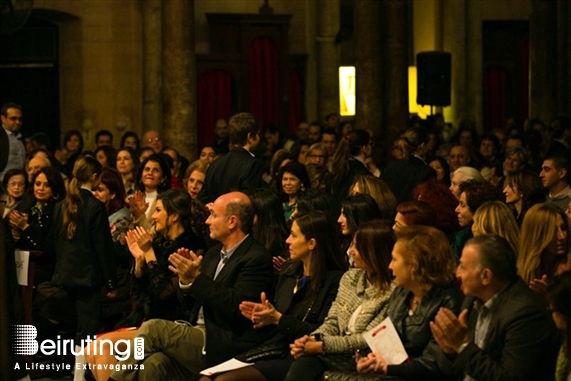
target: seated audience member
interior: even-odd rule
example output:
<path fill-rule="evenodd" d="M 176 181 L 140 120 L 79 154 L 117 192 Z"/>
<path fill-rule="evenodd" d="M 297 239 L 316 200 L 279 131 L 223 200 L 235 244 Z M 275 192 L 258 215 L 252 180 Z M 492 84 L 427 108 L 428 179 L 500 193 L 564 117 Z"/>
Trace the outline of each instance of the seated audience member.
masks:
<path fill-rule="evenodd" d="M 517 275 L 516 256 L 506 239 L 493 235 L 481 235 L 468 241 L 464 248 L 456 274 L 462 282 L 462 289 L 466 297 L 462 306 L 462 312 L 458 316 L 446 308 L 442 308 L 430 324 L 434 337 L 441 349 L 437 356 L 439 368 L 443 373 L 453 375 L 458 379 L 491 380 L 546 380 L 553 379 L 556 359 L 559 343 L 553 322 L 548 314 L 545 301 L 535 295 Z"/>
<path fill-rule="evenodd" d="M 457 232 L 459 228 L 457 216 L 455 210 L 458 205 L 458 200 L 450 191 L 447 186 L 441 183 L 432 180 L 419 184 L 413 191 L 413 195 L 416 200 L 422 201 L 427 203 L 433 208 L 436 213 L 436 221 L 434 226 L 441 230 L 449 237 L 450 237 Z"/>
<path fill-rule="evenodd" d="M 437 177 L 435 171 L 427 165 L 424 159 L 426 152 L 426 143 L 428 140 L 428 133 L 426 129 L 422 127 L 411 127 L 399 138 L 404 142 L 402 146 L 404 158 L 393 161 L 388 164 L 381 177 L 388 185 L 395 196 L 398 204 L 399 203 L 413 199 L 412 193 L 415 186 L 432 178 Z"/>
<path fill-rule="evenodd" d="M 571 300 L 571 271 L 566 271 L 555 278 L 552 284 L 548 290 L 547 299 L 549 307 L 552 312 L 552 317 L 556 326 L 561 332 L 563 336 L 563 340 L 557 361 L 555 376 L 555 381 L 562 381 L 569 380 L 571 376 L 571 303 L 568 302 Z"/>
<path fill-rule="evenodd" d="M 146 160 L 149 156 L 154 154 L 154 150 L 152 148 L 148 147 L 143 147 L 139 152 L 139 162 L 141 163 Z"/>
<path fill-rule="evenodd" d="M 540 296 L 545 296 L 547 285 L 553 281 L 554 277 L 571 268 L 571 230 L 569 221 L 563 211 L 550 202 L 532 206 L 524 218 L 521 229 L 518 258 L 518 271 L 523 280 Z"/>
<path fill-rule="evenodd" d="M 423 201 L 415 200 L 400 203 L 397 207 L 397 213 L 394 220 L 393 230 L 398 231 L 404 227 L 418 225 L 431 226 L 435 226 L 436 220 L 436 212 L 429 204 Z"/>
<path fill-rule="evenodd" d="M 404 227 L 397 232 L 397 239 L 392 254 L 392 260 L 389 266 L 393 274 L 396 287 L 389 302 L 388 315 L 391 319 L 409 356 L 409 360 L 397 365 L 388 365 L 380 353 L 374 352 L 358 361 L 357 370 L 361 373 L 377 373 L 409 380 L 441 380 L 446 379 L 439 369 L 436 361 L 439 348 L 432 335 L 429 324 L 441 308 L 447 308 L 455 314 L 459 313 L 463 297 L 461 291 L 453 284 L 455 267 L 454 258 L 446 236 L 436 228 L 424 226 Z"/>
<path fill-rule="evenodd" d="M 520 172 L 527 168 L 528 164 L 529 157 L 524 148 L 518 147 L 514 147 L 510 148 L 506 148 L 506 154 L 503 166 L 504 166 L 504 178 L 498 182 L 498 189 L 505 189 L 505 176 L 506 176 Z M 498 175 L 496 172 L 496 176 Z"/>
<path fill-rule="evenodd" d="M 279 180 L 278 175 L 279 171 L 283 166 L 291 161 L 295 161 L 294 156 L 287 150 L 282 148 L 278 150 L 274 153 L 270 162 L 269 169 L 269 173 L 267 172 L 263 175 L 266 182 L 270 184 L 273 189 L 277 189 L 277 184 Z"/>
<path fill-rule="evenodd" d="M 294 143 L 290 149 L 291 154 L 296 158 L 296 160 L 302 164 L 307 164 L 306 161 L 306 156 L 310 146 L 309 142 L 305 140 L 298 140 L 298 141 Z"/>
<path fill-rule="evenodd" d="M 491 184 L 484 182 L 479 182 L 474 180 L 470 180 L 460 184 L 460 197 L 458 206 L 456 209 L 459 225 L 461 229 L 456 235 L 453 245 L 453 250 L 457 260 L 461 254 L 464 244 L 472 235 L 471 226 L 473 222 L 473 215 L 482 204 L 487 201 L 494 201 L 502 199 L 501 195 Z"/>
<path fill-rule="evenodd" d="M 54 157 L 65 169 L 66 175 L 71 175 L 75 162 L 79 157 L 84 147 L 84 143 L 82 134 L 77 130 L 69 130 L 64 134 L 62 148 L 55 151 Z"/>
<path fill-rule="evenodd" d="M 520 236 L 519 228 L 515 217 L 509 207 L 503 201 L 489 201 L 482 204 L 473 215 L 472 233 L 475 236 L 486 234 L 493 234 L 505 238 L 508 242 L 513 250 L 517 255 Z"/>
<path fill-rule="evenodd" d="M 254 239 L 267 249 L 271 254 L 275 271 L 278 273 L 287 256 L 287 248 L 285 242 L 289 232 L 283 212 L 282 202 L 276 192 L 268 188 L 256 190 L 248 195 L 254 208 L 255 218 L 253 229 L 253 233 Z"/>
<path fill-rule="evenodd" d="M 334 221 L 338 216 L 336 211 L 332 211 L 330 207 L 331 203 L 331 195 L 323 191 L 316 189 L 309 189 L 302 193 L 298 198 L 296 210 L 292 216 L 297 216 L 306 214 L 312 211 L 321 211 L 325 213 L 330 220 Z"/>
<path fill-rule="evenodd" d="M 337 138 L 335 129 L 331 128 L 327 128 L 322 132 L 321 142 L 325 147 L 329 156 L 333 155 L 337 145 Z"/>
<path fill-rule="evenodd" d="M 396 199 L 393 193 L 384 181 L 376 177 L 369 175 L 356 175 L 349 195 L 364 194 L 370 195 L 377 203 L 382 214 L 382 218 L 390 220 L 392 219 L 396 212 Z"/>
<path fill-rule="evenodd" d="M 127 359 L 125 364 L 141 364 L 145 369 L 140 371 L 134 367 L 114 372 L 110 377 L 115 380 L 142 378 L 153 380 L 180 380 L 195 377 L 202 369 L 225 361 L 246 351 L 266 338 L 269 332 L 268 328 L 254 329 L 251 321 L 243 317 L 238 306 L 243 300 L 257 300 L 262 292 L 271 289 L 272 265 L 270 254 L 250 235 L 255 213 L 246 194 L 233 192 L 221 196 L 213 203 L 208 205 L 210 215 L 206 222 L 210 229 L 210 238 L 222 242 L 209 250 L 204 258 L 186 249 L 180 249 L 169 257 L 171 271 L 178 275 L 182 296 L 190 311 L 189 322 L 193 324 L 178 324 L 169 320 L 154 319 L 144 322 L 136 336 L 143 338 L 145 343 L 144 360 Z"/>
<path fill-rule="evenodd" d="M 470 166 L 471 161 L 471 157 L 469 148 L 463 145 L 456 145 L 458 146 L 453 146 L 450 150 L 448 157 L 448 162 L 451 172 L 454 172 L 461 167 Z"/>
<path fill-rule="evenodd" d="M 116 163 L 116 168 L 118 172 L 121 176 L 125 191 L 128 196 L 134 193 L 135 189 L 135 179 L 136 173 L 138 169 L 139 164 L 139 160 L 134 151 L 129 147 L 122 147 L 117 151 L 115 163 Z"/>
<path fill-rule="evenodd" d="M 322 325 L 309 335 L 305 335 L 297 339 L 290 346 L 292 356 L 296 359 L 292 364 L 285 378 L 286 381 L 320 380 L 325 370 L 352 370 L 356 367 L 353 357 L 355 350 L 363 350 L 367 345 L 362 333 L 374 327 L 387 317 L 387 305 L 395 285 L 391 282 L 389 267 L 390 256 L 395 240 L 394 233 L 388 224 L 375 220 L 364 224 L 357 230 L 351 246 L 350 253 L 354 258 L 354 269 L 350 269 L 341 279 L 337 296 Z"/>
<path fill-rule="evenodd" d="M 116 158 L 116 150 L 112 146 L 108 145 L 103 145 L 96 148 L 94 152 L 94 157 L 100 162 L 102 166 L 110 167 L 111 168 L 115 168 L 116 164 L 115 160 Z"/>
<path fill-rule="evenodd" d="M 521 225 L 527 211 L 530 207 L 538 203 L 545 201 L 544 191 L 540 180 L 536 173 L 527 170 L 515 173 L 509 174 L 505 181 L 505 187 L 503 190 L 505 197 L 505 201 L 513 210 L 519 225 Z"/>
<path fill-rule="evenodd" d="M 200 192 L 203 186 L 209 164 L 207 161 L 197 160 L 188 166 L 185 175 L 183 179 L 183 183 L 192 199 L 197 199 Z"/>
<path fill-rule="evenodd" d="M 342 201 L 341 212 L 336 222 L 339 224 L 341 235 L 343 236 L 342 243 L 342 250 L 349 255 L 349 263 L 351 264 L 353 258 L 348 252 L 355 233 L 358 227 L 366 222 L 378 219 L 382 219 L 382 215 L 378 206 L 374 199 L 371 196 L 363 194 L 359 194 L 347 197 Z"/>
<path fill-rule="evenodd" d="M 236 190 L 244 192 L 254 190 L 264 186 L 263 176 L 264 168 L 261 162 L 253 154 L 260 142 L 259 128 L 260 130 L 260 121 L 250 113 L 238 113 L 230 119 L 228 126 L 230 142 L 232 148 L 228 154 L 212 163 L 208 169 L 203 187 L 199 195 L 199 200 L 205 204 L 212 202 L 221 195 Z"/>
<path fill-rule="evenodd" d="M 308 134 L 307 139 L 312 144 L 319 143 L 321 140 L 321 136 L 323 128 L 322 124 L 318 121 L 313 121 L 309 126 Z"/>
<path fill-rule="evenodd" d="M 291 233 L 286 242 L 289 248 L 290 259 L 279 279 L 276 291 L 274 304 L 269 303 L 264 294 L 261 303 L 245 301 L 240 304 L 241 313 L 257 328 L 268 326 L 274 328 L 271 337 L 237 358 L 242 361 L 253 362 L 253 366 L 222 374 L 213 379 L 217 381 L 268 380 L 283 380 L 294 358 L 289 353 L 289 344 L 299 337 L 310 334 L 322 324 L 336 295 L 340 279 L 346 269 L 346 262 L 340 250 L 331 224 L 324 212 L 312 212 L 293 220 Z M 199 381 L 206 381 L 211 378 L 204 377 Z"/>
<path fill-rule="evenodd" d="M 139 152 L 140 148 L 140 144 L 138 135 L 135 133 L 131 131 L 126 131 L 122 136 L 119 148 L 121 148 L 128 147 L 132 149 L 134 153 L 135 153 Z"/>
<path fill-rule="evenodd" d="M 59 171 L 52 167 L 44 167 L 33 175 L 29 191 L 29 202 L 22 203 L 9 214 L 9 222 L 16 247 L 20 249 L 42 251 L 42 255 L 36 259 L 36 268 L 34 281 L 35 285 L 51 280 L 56 262 L 55 253 L 46 246 L 53 223 L 53 217 L 55 205 L 66 196 L 66 190 Z"/>
<path fill-rule="evenodd" d="M 440 156 L 436 156 L 432 161 L 430 161 L 429 165 L 436 173 L 436 180 L 444 184 L 448 187 L 451 185 L 451 181 L 450 170 L 449 166 L 446 160 Z"/>
<path fill-rule="evenodd" d="M 142 147 L 148 147 L 152 149 L 154 154 L 158 154 L 162 152 L 163 148 L 163 140 L 159 131 L 153 130 L 149 130 L 143 135 L 142 142 Z"/>
<path fill-rule="evenodd" d="M 543 185 L 549 192 L 545 201 L 554 203 L 564 210 L 565 210 L 571 201 L 571 190 L 568 179 L 569 179 L 571 168 L 571 162 L 568 158 L 561 156 L 550 156 L 543 161 L 542 168 L 539 176 Z"/>
<path fill-rule="evenodd" d="M 285 219 L 289 220 L 297 205 L 297 201 L 298 195 L 310 187 L 309 179 L 304 165 L 292 161 L 283 166 L 278 173 L 279 182 L 277 184 L 279 192 L 283 200 L 283 208 Z"/>
<path fill-rule="evenodd" d="M 208 165 L 212 163 L 215 159 L 217 155 L 216 151 L 215 150 L 212 146 L 206 146 L 202 148 L 202 149 L 199 156 L 199 160 L 200 160 L 208 164 Z"/>
<path fill-rule="evenodd" d="M 110 131 L 106 130 L 100 130 L 96 133 L 95 137 L 95 141 L 96 147 L 107 146 L 113 146 L 113 135 Z"/>
<path fill-rule="evenodd" d="M 171 180 L 170 182 L 171 173 L 163 156 L 154 154 L 149 156 L 146 160 L 142 162 L 137 171 L 136 179 L 135 192 L 128 200 L 129 208 L 133 217 L 135 224 L 150 229 L 152 222 L 152 214 L 154 213 L 157 196 L 170 188 Z"/>
<path fill-rule="evenodd" d="M 328 156 L 326 148 L 324 147 L 322 143 L 313 143 L 308 149 L 305 158 L 305 165 L 310 164 L 317 164 L 321 165 L 326 166 L 328 161 Z"/>
<path fill-rule="evenodd" d="M 28 185 L 27 177 L 23 170 L 14 168 L 7 171 L 3 177 L 2 184 L 7 193 L 2 195 L 1 200 L 5 202 L 3 212 L 0 218 L 4 218 L 11 212 L 16 209 L 25 196 Z"/>
<path fill-rule="evenodd" d="M 33 176 L 36 174 L 43 168 L 47 167 L 51 167 L 51 164 L 48 158 L 40 155 L 33 157 L 27 162 L 26 167 L 26 172 L 28 177 L 28 181 L 31 185 Z"/>
<path fill-rule="evenodd" d="M 182 187 L 181 181 L 184 174 L 185 173 L 180 171 L 182 171 L 182 158 L 177 150 L 173 148 L 169 147 L 164 147 L 162 153 L 168 156 L 172 159 L 173 163 L 173 167 L 171 170 L 171 188 L 178 188 Z"/>
<path fill-rule="evenodd" d="M 451 178 L 451 184 L 449 189 L 455 197 L 459 199 L 460 195 L 460 189 L 459 191 L 460 184 L 466 181 L 471 180 L 479 181 L 484 182 L 485 180 L 481 175 L 479 171 L 474 168 L 464 166 L 466 167 L 461 167 L 452 173 Z"/>
<path fill-rule="evenodd" d="M 496 135 L 490 133 L 483 135 L 480 143 L 479 152 L 484 160 L 485 160 L 484 164 L 491 168 L 495 167 L 498 163 L 502 163 L 499 157 L 501 149 L 500 143 Z"/>

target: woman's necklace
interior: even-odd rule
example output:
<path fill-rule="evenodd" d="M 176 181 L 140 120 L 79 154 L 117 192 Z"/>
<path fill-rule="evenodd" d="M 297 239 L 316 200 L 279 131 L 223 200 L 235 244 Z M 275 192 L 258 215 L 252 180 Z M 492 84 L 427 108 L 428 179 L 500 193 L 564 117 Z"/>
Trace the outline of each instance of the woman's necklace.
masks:
<path fill-rule="evenodd" d="M 299 288 L 304 286 L 310 278 L 310 276 L 301 274 L 296 280 L 296 282 L 293 291 L 294 296 L 298 291 Z"/>
<path fill-rule="evenodd" d="M 413 297 L 413 298 L 410 303 L 411 305 L 408 312 L 408 315 L 411 316 L 413 315 L 420 302 L 420 298 Z"/>

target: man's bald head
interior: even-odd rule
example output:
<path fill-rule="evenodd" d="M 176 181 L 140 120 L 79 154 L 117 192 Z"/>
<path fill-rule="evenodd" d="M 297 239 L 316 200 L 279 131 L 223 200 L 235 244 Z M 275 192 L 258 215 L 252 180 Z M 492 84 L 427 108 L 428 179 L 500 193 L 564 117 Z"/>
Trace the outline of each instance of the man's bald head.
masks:
<path fill-rule="evenodd" d="M 28 177 L 28 181 L 31 183 L 33 176 L 43 168 L 51 166 L 51 162 L 46 158 L 40 155 L 33 157 L 28 163 L 26 170 Z"/>
<path fill-rule="evenodd" d="M 254 211 L 253 206 L 248 196 L 241 192 L 230 192 L 219 197 L 217 201 L 220 200 L 225 206 L 225 216 L 228 217 L 235 216 L 238 220 L 238 227 L 244 234 L 248 234 L 252 231 L 254 216 Z"/>

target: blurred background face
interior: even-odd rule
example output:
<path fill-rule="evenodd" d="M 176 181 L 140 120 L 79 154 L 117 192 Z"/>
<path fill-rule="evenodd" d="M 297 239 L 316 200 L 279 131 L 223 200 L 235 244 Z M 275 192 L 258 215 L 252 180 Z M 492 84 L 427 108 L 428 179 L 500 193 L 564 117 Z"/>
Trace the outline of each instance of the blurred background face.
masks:
<path fill-rule="evenodd" d="M 298 177 L 291 173 L 285 172 L 282 177 L 282 188 L 285 194 L 289 196 L 293 196 L 297 194 L 301 188 L 301 181 Z"/>
<path fill-rule="evenodd" d="M 13 176 L 8 180 L 7 187 L 7 191 L 8 195 L 15 199 L 20 199 L 24 195 L 25 189 L 25 180 L 24 175 L 17 174 Z"/>
<path fill-rule="evenodd" d="M 129 147 L 136 151 L 137 148 L 137 141 L 135 137 L 134 136 L 130 136 L 125 139 L 124 144 L 125 147 Z"/>
<path fill-rule="evenodd" d="M 94 197 L 100 201 L 107 206 L 111 200 L 115 197 L 115 194 L 110 192 L 109 187 L 108 189 L 107 185 L 102 182 L 100 182 L 94 192 Z"/>
<path fill-rule="evenodd" d="M 44 202 L 49 202 L 53 198 L 53 194 L 52 189 L 49 183 L 45 174 L 41 173 L 37 176 L 33 185 L 34 195 L 37 201 Z"/>
<path fill-rule="evenodd" d="M 116 167 L 118 172 L 123 175 L 123 174 L 127 174 L 131 173 L 134 169 L 134 163 L 130 153 L 127 151 L 123 150 L 118 152 L 116 160 Z"/>
<path fill-rule="evenodd" d="M 462 227 L 468 227 L 473 221 L 473 214 L 467 203 L 466 197 L 466 193 L 462 192 L 460 196 L 459 203 L 455 211 L 456 211 L 458 217 L 459 225 Z"/>
<path fill-rule="evenodd" d="M 437 160 L 434 160 L 428 164 L 433 169 L 434 169 L 437 175 L 437 179 L 438 181 L 442 181 L 444 179 L 445 173 L 444 168 L 443 168 L 441 163 Z"/>
<path fill-rule="evenodd" d="M 96 153 L 96 158 L 102 166 L 106 166 L 107 164 L 107 157 L 103 151 L 101 150 Z"/>
<path fill-rule="evenodd" d="M 205 173 L 195 170 L 190 174 L 187 184 L 187 190 L 192 199 L 196 199 L 203 186 L 205 177 Z"/>
<path fill-rule="evenodd" d="M 78 136 L 76 135 L 71 135 L 71 136 L 67 142 L 66 141 L 65 147 L 68 151 L 72 152 L 76 152 L 79 150 L 80 146 L 80 140 Z"/>
<path fill-rule="evenodd" d="M 204 162 L 212 163 L 216 155 L 216 154 L 213 148 L 209 147 L 204 147 L 201 151 L 199 159 Z"/>
<path fill-rule="evenodd" d="M 325 163 L 325 151 L 315 149 L 310 152 L 307 153 L 306 158 L 306 163 L 309 164 L 315 164 L 324 165 Z"/>

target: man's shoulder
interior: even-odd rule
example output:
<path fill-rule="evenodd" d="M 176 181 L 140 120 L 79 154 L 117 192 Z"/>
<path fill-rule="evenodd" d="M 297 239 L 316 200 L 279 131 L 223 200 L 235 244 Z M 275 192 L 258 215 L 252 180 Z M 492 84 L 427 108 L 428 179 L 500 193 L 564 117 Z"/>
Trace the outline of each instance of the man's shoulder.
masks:
<path fill-rule="evenodd" d="M 511 317 L 511 319 L 516 319 L 527 315 L 531 313 L 544 313 L 547 309 L 547 305 L 545 301 L 534 293 L 519 277 L 518 280 L 509 285 L 499 297 L 497 310 L 499 314 Z"/>

